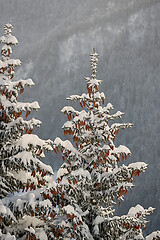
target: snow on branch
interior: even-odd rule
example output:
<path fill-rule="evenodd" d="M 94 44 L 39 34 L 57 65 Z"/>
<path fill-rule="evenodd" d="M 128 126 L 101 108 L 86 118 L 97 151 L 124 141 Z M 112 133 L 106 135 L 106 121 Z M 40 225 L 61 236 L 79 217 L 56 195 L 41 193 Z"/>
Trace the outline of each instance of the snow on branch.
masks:
<path fill-rule="evenodd" d="M 17 38 L 11 35 L 8 36 L 2 36 L 0 39 L 0 43 L 3 43 L 12 45 L 16 46 L 18 44 L 18 40 L 16 39 Z"/>
<path fill-rule="evenodd" d="M 37 135 L 31 134 L 33 135 L 26 134 L 24 135 L 19 139 L 13 143 L 13 146 L 16 146 L 22 148 L 22 149 L 27 150 L 31 147 L 33 148 L 38 146 L 39 147 L 42 149 L 44 149 L 48 151 L 52 151 L 53 150 L 51 146 L 52 142 L 51 140 L 44 140 L 40 139 Z"/>
<path fill-rule="evenodd" d="M 116 148 L 115 146 L 114 150 L 110 151 L 112 152 L 110 153 L 115 155 L 116 154 L 120 154 L 131 155 L 131 151 L 125 146 L 123 145 L 121 145 Z"/>
<path fill-rule="evenodd" d="M 9 156 L 9 161 L 11 162 L 16 161 L 20 163 L 21 161 L 22 166 L 27 169 L 31 169 L 35 167 L 40 167 L 40 169 L 43 169 L 51 174 L 53 174 L 53 171 L 50 165 L 47 165 L 43 163 L 38 159 L 35 157 L 33 157 L 32 153 L 28 151 L 24 151 L 17 153 L 17 154 L 10 157 Z"/>
<path fill-rule="evenodd" d="M 10 234 L 11 233 L 2 234 L 1 229 L 0 230 L 0 239 L 3 240 L 16 240 L 16 237 L 15 236 Z"/>
<path fill-rule="evenodd" d="M 27 121 L 25 120 L 21 117 L 20 117 L 14 121 L 7 124 L 5 123 L 3 123 L 3 125 L 5 129 L 5 130 L 10 129 L 13 127 L 17 126 L 18 128 L 19 124 L 22 128 L 22 126 L 26 127 L 30 129 L 33 129 L 33 125 L 34 126 L 40 127 L 40 124 L 43 123 L 39 120 L 32 118 L 32 119 Z"/>
<path fill-rule="evenodd" d="M 2 200 L 0 200 L 0 218 L 12 219 L 12 220 L 16 222 L 16 219 L 10 209 L 3 204 Z"/>
<path fill-rule="evenodd" d="M 79 155 L 79 153 L 73 146 L 69 140 L 62 141 L 61 139 L 57 137 L 54 142 L 53 145 L 54 148 L 58 147 L 63 148 L 74 153 L 74 154 Z"/>
<path fill-rule="evenodd" d="M 143 162 L 134 162 L 136 163 L 132 163 L 128 165 L 128 169 L 129 168 L 136 171 L 136 170 L 145 171 L 147 168 L 148 164 L 147 164 Z"/>
<path fill-rule="evenodd" d="M 80 100 L 81 102 L 83 101 L 90 102 L 94 100 L 92 99 L 91 99 L 88 93 L 86 93 L 88 94 L 84 93 L 81 95 L 72 95 L 69 97 L 65 99 L 73 101 Z M 95 100 L 100 101 L 102 100 L 100 99 L 105 99 L 105 96 L 103 92 L 99 93 L 101 92 L 95 92 L 93 96 L 94 96 Z"/>
<path fill-rule="evenodd" d="M 3 106 L 4 110 L 8 111 L 10 110 L 18 112 L 25 111 L 29 111 L 34 110 L 39 111 L 37 110 L 41 108 L 40 107 L 37 101 L 30 103 L 26 102 L 28 103 L 17 102 L 17 103 L 12 102 L 7 99 L 6 98 L 3 94 L 3 97 L 1 94 L 0 99 L 0 101 Z"/>
<path fill-rule="evenodd" d="M 68 170 L 65 168 L 63 168 L 63 164 L 59 169 L 57 173 L 57 179 L 62 177 L 68 174 Z"/>
<path fill-rule="evenodd" d="M 18 44 L 18 40 L 12 35 L 12 31 L 13 27 L 11 23 L 10 22 L 4 25 L 4 37 L 3 35 L 0 39 L 0 43 L 4 43 L 8 45 L 11 45 L 16 46 Z"/>
<path fill-rule="evenodd" d="M 9 87 L 12 88 L 16 88 L 20 86 L 24 88 L 25 87 L 27 86 L 28 87 L 34 86 L 35 85 L 31 78 L 29 78 L 25 80 L 21 79 L 20 80 L 11 82 Z"/>
<path fill-rule="evenodd" d="M 69 205 L 65 206 L 64 205 L 63 209 L 66 213 L 71 215 L 72 214 L 76 215 L 75 216 L 79 217 L 82 222 L 82 220 L 80 214 L 75 210 L 73 206 Z"/>
<path fill-rule="evenodd" d="M 52 204 L 49 199 L 43 200 L 42 196 L 41 194 L 43 193 L 43 189 L 41 188 L 42 189 L 37 189 L 31 192 L 29 192 L 13 196 L 7 197 L 3 199 L 3 203 L 7 208 L 10 204 L 13 212 L 14 213 L 19 212 L 24 213 L 29 211 L 29 208 L 31 208 L 34 212 L 38 206 L 39 210 L 42 208 L 49 209 L 53 208 L 52 207 Z M 12 205 L 11 203 L 12 201 Z"/>
<path fill-rule="evenodd" d="M 121 119 L 124 114 L 123 112 L 119 111 L 118 110 L 115 114 L 106 116 L 109 117 L 107 118 L 111 120 L 119 118 Z"/>
<path fill-rule="evenodd" d="M 103 80 L 97 80 L 96 78 L 92 78 L 90 79 L 89 77 L 85 77 L 86 82 L 88 83 L 88 87 L 91 87 L 96 85 L 100 85 L 101 84 Z"/>
<path fill-rule="evenodd" d="M 146 216 L 144 215 L 148 215 L 154 211 L 154 208 L 150 207 L 148 209 L 144 209 L 141 205 L 137 204 L 139 205 L 136 205 L 136 207 L 131 207 L 128 212 L 128 216 L 133 217 L 137 217 L 139 215 L 140 216 L 141 215 Z"/>
<path fill-rule="evenodd" d="M 8 60 L 7 60 L 4 62 L 0 60 L 0 69 L 5 68 L 7 68 L 11 66 L 16 67 L 17 67 L 21 65 L 21 61 L 18 59 L 10 59 Z"/>
<path fill-rule="evenodd" d="M 76 170 L 71 172 L 71 175 L 75 177 L 79 177 L 82 178 L 80 177 L 87 178 L 89 179 L 87 180 L 91 180 L 91 175 L 88 170 L 84 170 L 83 168 L 80 168 Z"/>
<path fill-rule="evenodd" d="M 117 129 L 121 129 L 119 128 L 124 129 L 130 128 L 134 125 L 131 123 L 115 123 L 111 125 L 111 126 L 112 129 L 116 128 Z"/>
<path fill-rule="evenodd" d="M 69 113 L 74 114 L 78 114 L 80 113 L 73 108 L 74 107 L 69 106 L 65 106 L 61 111 L 61 112 L 67 114 L 65 113 L 71 114 Z"/>
<path fill-rule="evenodd" d="M 99 233 L 99 226 L 97 225 L 99 225 L 105 221 L 105 218 L 101 216 L 97 216 L 94 220 L 93 222 L 94 226 L 93 230 L 94 232 L 94 234 L 98 235 Z"/>
<path fill-rule="evenodd" d="M 159 240 L 160 238 L 160 231 L 158 230 L 153 232 L 149 235 L 147 237 L 146 235 L 146 240 Z"/>

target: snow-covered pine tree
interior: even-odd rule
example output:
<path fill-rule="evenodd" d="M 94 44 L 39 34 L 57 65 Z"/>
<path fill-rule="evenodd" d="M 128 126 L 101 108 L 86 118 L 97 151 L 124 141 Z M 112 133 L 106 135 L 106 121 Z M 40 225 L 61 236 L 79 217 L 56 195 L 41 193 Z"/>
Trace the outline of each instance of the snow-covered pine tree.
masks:
<path fill-rule="evenodd" d="M 45 156 L 44 154 L 44 150 L 49 151 L 53 149 L 51 148 L 52 140 L 42 140 L 36 135 L 32 134 L 34 126 L 39 127 L 41 123 L 40 121 L 33 118 L 29 120 L 26 119 L 32 110 L 38 110 L 39 106 L 38 102 L 27 103 L 17 102 L 18 95 L 23 93 L 25 87 L 30 87 L 34 85 L 33 81 L 30 79 L 13 81 L 14 71 L 15 68 L 21 65 L 21 61 L 17 59 L 11 59 L 10 56 L 12 52 L 12 46 L 16 46 L 18 43 L 17 39 L 12 34 L 12 24 L 10 22 L 4 26 L 4 36 L 0 37 L 0 42 L 4 44 L 1 51 L 0 70 L 0 239 L 43 239 L 47 239 L 46 216 L 52 208 L 51 202 L 49 200 L 45 200 L 42 193 L 44 185 L 51 181 L 51 184 L 54 184 L 51 177 L 53 172 L 51 167 L 42 163 L 40 159 Z M 19 191 L 26 192 L 22 194 L 18 194 Z"/>
<path fill-rule="evenodd" d="M 122 117 L 124 113 L 119 111 L 115 114 L 111 114 L 113 107 L 110 102 L 103 108 L 105 97 L 104 92 L 99 92 L 98 88 L 102 81 L 96 78 L 98 59 L 98 55 L 95 51 L 91 55 L 91 66 L 92 76 L 85 78 L 88 92 L 81 95 L 73 95 L 66 99 L 73 101 L 79 101 L 83 111 L 78 111 L 70 106 L 66 106 L 62 109 L 62 113 L 67 114 L 68 120 L 63 127 L 65 136 L 70 134 L 73 138 L 73 145 L 69 140 L 63 141 L 59 138 L 56 138 L 53 146 L 56 153 L 60 150 L 62 151 L 62 157 L 64 162 L 58 172 L 57 177 L 59 184 L 59 191 L 54 193 L 58 199 L 58 203 L 60 211 L 59 214 L 61 218 L 57 216 L 57 225 L 56 238 L 63 239 L 92 239 L 96 240 L 133 239 L 144 239 L 142 230 L 147 225 L 146 216 L 152 212 L 154 208 L 145 209 L 139 205 L 130 209 L 127 215 L 119 217 L 114 215 L 114 204 L 123 201 L 126 194 L 133 186 L 133 178 L 146 170 L 147 166 L 144 162 L 138 162 L 127 165 L 127 157 L 132 154 L 127 147 L 122 145 L 115 147 L 115 139 L 120 129 L 125 129 L 129 128 L 133 125 L 129 123 L 113 123 L 112 121 Z M 159 232 L 157 232 L 157 240 L 160 237 Z M 63 228 L 63 232 L 58 230 Z"/>

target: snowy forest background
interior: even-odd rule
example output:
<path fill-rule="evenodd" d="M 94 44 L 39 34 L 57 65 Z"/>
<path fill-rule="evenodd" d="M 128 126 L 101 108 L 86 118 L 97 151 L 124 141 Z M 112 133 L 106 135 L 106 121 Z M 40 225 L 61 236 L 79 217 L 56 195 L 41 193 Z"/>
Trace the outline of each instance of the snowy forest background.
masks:
<path fill-rule="evenodd" d="M 159 97 L 160 87 L 160 0 L 101 0 L 97 1 L 93 0 L 15 0 L 0 0 L 0 36 L 3 36 L 3 27 L 6 22 L 11 21 L 14 26 L 14 32 L 19 42 L 18 47 L 13 50 L 13 57 L 19 58 L 23 63 L 19 70 L 16 71 L 15 79 L 31 77 L 36 85 L 29 91 L 26 90 L 22 97 L 24 101 L 38 101 L 41 107 L 38 113 L 35 113 L 36 118 L 40 119 L 43 124 L 36 132 L 41 138 L 54 140 L 57 136 L 65 140 L 61 127 L 66 120 L 60 110 L 67 104 L 66 97 L 73 94 L 80 94 L 85 91 L 85 83 L 83 77 L 88 76 L 90 71 L 89 56 L 94 46 L 100 57 L 99 65 L 97 77 L 104 80 L 102 87 L 106 97 L 106 102 L 110 102 L 114 105 L 115 111 L 119 110 L 126 113 L 123 120 L 134 124 L 133 128 L 125 132 L 121 132 L 119 139 L 120 143 L 129 147 L 132 152 L 132 156 L 129 161 L 135 162 L 142 161 L 149 164 L 147 171 L 135 180 L 135 189 L 129 192 L 125 201 L 118 210 L 119 215 L 127 212 L 130 207 L 139 203 L 145 207 L 151 206 L 157 208 L 150 218 L 150 224 L 147 225 L 148 232 L 158 229 L 160 225 L 160 193 L 159 189 L 160 177 L 160 150 L 159 146 L 160 138 L 160 120 L 159 122 L 160 113 L 159 109 L 160 103 Z M 51 164 L 55 172 L 62 163 L 61 157 L 52 153 L 45 159 L 45 163 Z"/>

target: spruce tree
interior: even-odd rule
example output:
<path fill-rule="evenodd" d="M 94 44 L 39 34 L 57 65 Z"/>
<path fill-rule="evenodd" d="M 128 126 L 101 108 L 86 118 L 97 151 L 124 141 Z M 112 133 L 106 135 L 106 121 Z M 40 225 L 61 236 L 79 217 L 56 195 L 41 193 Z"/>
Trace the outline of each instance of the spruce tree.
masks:
<path fill-rule="evenodd" d="M 133 239 L 144 239 L 142 231 L 146 226 L 147 221 L 145 217 L 155 210 L 151 207 L 146 209 L 139 205 L 131 208 L 127 214 L 120 217 L 114 215 L 115 207 L 115 203 L 120 205 L 128 191 L 133 188 L 133 181 L 134 177 L 145 171 L 148 165 L 143 162 L 136 162 L 127 165 L 127 158 L 131 155 L 131 151 L 127 147 L 123 145 L 116 146 L 115 141 L 119 130 L 132 127 L 132 123 L 118 123 L 113 121 L 120 119 L 125 114 L 119 111 L 112 114 L 113 106 L 110 102 L 104 107 L 105 97 L 104 92 L 99 92 L 99 86 L 102 81 L 96 78 L 98 59 L 98 55 L 94 50 L 91 56 L 91 69 L 92 73 L 91 78 L 86 77 L 87 92 L 80 95 L 72 95 L 66 100 L 74 101 L 78 101 L 83 110 L 79 112 L 70 106 L 65 106 L 61 112 L 67 115 L 68 120 L 63 126 L 65 136 L 70 135 L 73 139 L 73 145 L 69 140 L 64 141 L 59 138 L 56 138 L 53 146 L 56 153 L 60 150 L 62 151 L 62 158 L 64 162 L 60 168 L 57 175 L 59 191 L 54 193 L 58 200 L 59 212 L 55 219 L 57 222 L 57 229 L 55 229 L 55 237 L 59 239 L 92 239 L 96 240 Z M 159 232 L 157 232 L 157 238 L 154 239 L 159 239 Z M 153 239 L 152 236 L 145 239 Z"/>
<path fill-rule="evenodd" d="M 51 148 L 52 140 L 42 140 L 36 135 L 32 133 L 34 126 L 39 127 L 41 123 L 39 120 L 32 118 L 29 120 L 26 119 L 32 110 L 38 110 L 39 106 L 38 102 L 27 103 L 18 102 L 18 96 L 23 93 L 25 87 L 30 87 L 34 85 L 33 81 L 31 79 L 23 80 L 22 79 L 13 81 L 14 73 L 15 68 L 21 65 L 21 61 L 18 59 L 11 59 L 12 47 L 17 45 L 18 43 L 17 39 L 12 34 L 12 24 L 10 22 L 4 26 L 4 36 L 0 37 L 0 42 L 4 44 L 1 51 L 0 70 L 0 239 L 47 239 L 47 235 L 48 227 L 46 227 L 46 215 L 52 207 L 50 201 L 44 199 L 43 192 L 45 191 L 44 186 L 48 187 L 49 183 L 54 184 L 51 177 L 53 172 L 51 167 L 42 163 L 40 158 L 44 157 L 44 150 L 49 151 L 53 149 Z"/>

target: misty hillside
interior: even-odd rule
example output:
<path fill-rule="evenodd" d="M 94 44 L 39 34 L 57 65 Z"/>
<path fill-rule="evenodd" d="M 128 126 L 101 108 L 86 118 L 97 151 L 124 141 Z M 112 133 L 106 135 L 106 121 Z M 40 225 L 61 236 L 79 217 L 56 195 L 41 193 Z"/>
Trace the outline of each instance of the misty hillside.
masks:
<path fill-rule="evenodd" d="M 40 111 L 33 116 L 41 120 L 43 124 L 37 132 L 41 138 L 54 140 L 58 136 L 64 139 L 63 132 L 61 128 L 66 119 L 60 111 L 65 105 L 69 105 L 72 103 L 66 101 L 66 97 L 72 94 L 80 94 L 86 91 L 84 77 L 90 76 L 90 60 L 89 56 L 94 46 L 99 56 L 99 64 L 97 78 L 104 80 L 101 86 L 100 90 L 104 92 L 106 96 L 106 105 L 109 101 L 114 105 L 115 109 L 126 113 L 123 122 L 131 122 L 134 124 L 133 128 L 119 134 L 119 143 L 126 145 L 132 152 L 132 156 L 129 161 L 143 161 L 149 164 L 147 171 L 134 181 L 136 186 L 128 195 L 127 199 L 118 210 L 120 214 L 126 213 L 129 208 L 139 203 L 145 207 L 153 206 L 157 209 L 150 219 L 151 221 L 146 231 L 157 230 L 160 226 L 160 192 L 159 188 L 160 180 L 160 150 L 159 146 L 160 140 L 160 112 L 159 108 L 160 104 L 160 13 L 160 0 L 110 0 L 35 0 L 0 0 L 0 35 L 3 35 L 3 25 L 11 20 L 14 26 L 13 33 L 19 40 L 19 46 L 13 49 L 13 57 L 18 58 L 23 62 L 22 66 L 17 70 L 16 78 L 32 78 L 36 85 L 30 90 L 26 90 L 22 97 L 23 101 L 28 101 L 37 100 L 41 107 Z M 51 164 L 55 172 L 61 164 L 61 156 L 56 156 L 52 153 L 45 160 L 45 162 Z"/>

